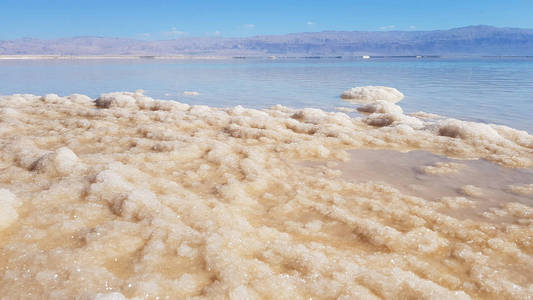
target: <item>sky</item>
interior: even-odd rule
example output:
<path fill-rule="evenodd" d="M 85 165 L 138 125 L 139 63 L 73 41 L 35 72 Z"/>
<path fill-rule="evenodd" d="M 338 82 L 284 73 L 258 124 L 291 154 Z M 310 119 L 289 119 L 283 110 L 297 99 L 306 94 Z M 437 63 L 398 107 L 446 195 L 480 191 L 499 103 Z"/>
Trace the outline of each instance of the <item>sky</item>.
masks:
<path fill-rule="evenodd" d="M 48 39 L 78 36 L 94 36 L 121 37 L 150 40 L 171 39 L 195 36 L 212 36 L 239 37 L 270 34 L 279 34 L 333 30 L 360 30 L 369 31 L 392 30 L 426 30 L 445 29 L 473 25 L 489 25 L 503 27 L 533 28 L 533 0 L 423 0 L 386 0 L 294 1 L 290 0 L 250 1 L 231 0 L 221 1 L 203 1 L 115 0 L 85 0 L 0 0 L 0 40 L 8 40 L 26 37 Z"/>

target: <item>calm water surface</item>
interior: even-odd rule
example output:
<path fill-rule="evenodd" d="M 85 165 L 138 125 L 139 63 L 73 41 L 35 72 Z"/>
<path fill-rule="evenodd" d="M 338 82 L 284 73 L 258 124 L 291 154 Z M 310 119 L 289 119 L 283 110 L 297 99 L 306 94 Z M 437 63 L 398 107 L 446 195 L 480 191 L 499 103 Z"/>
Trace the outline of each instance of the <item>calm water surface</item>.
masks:
<path fill-rule="evenodd" d="M 400 104 L 406 112 L 425 111 L 461 119 L 502 124 L 533 132 L 533 58 L 482 59 L 373 59 L 367 60 L 325 59 L 285 59 L 271 60 L 257 59 L 235 60 L 32 60 L 0 61 L 0 94 L 29 93 L 40 95 L 50 93 L 65 95 L 79 92 L 95 98 L 103 92 L 144 90 L 147 95 L 161 99 L 172 99 L 191 104 L 203 104 L 219 107 L 241 105 L 246 107 L 263 108 L 278 104 L 294 107 L 314 107 L 332 111 L 339 106 L 350 106 L 338 97 L 343 91 L 352 87 L 366 85 L 381 85 L 395 87 L 407 96 Z M 183 91 L 197 91 L 201 95 L 188 97 L 183 95 Z"/>

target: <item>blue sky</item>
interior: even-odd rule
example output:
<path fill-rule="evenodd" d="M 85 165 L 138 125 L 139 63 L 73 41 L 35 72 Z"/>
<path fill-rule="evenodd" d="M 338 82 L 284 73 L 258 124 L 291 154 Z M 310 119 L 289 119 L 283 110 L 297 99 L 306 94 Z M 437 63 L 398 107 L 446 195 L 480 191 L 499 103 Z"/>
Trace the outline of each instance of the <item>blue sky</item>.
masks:
<path fill-rule="evenodd" d="M 0 0 L 0 40 L 25 37 L 44 38 L 52 38 L 76 36 L 111 36 L 144 39 L 170 39 L 188 36 L 244 36 L 330 30 L 431 30 L 481 24 L 499 26 L 533 28 L 533 0 L 508 0 L 504 1 L 486 0 L 428 0 L 320 1 L 278 1 L 182 1 L 94 0 L 90 1 L 64 0 Z"/>

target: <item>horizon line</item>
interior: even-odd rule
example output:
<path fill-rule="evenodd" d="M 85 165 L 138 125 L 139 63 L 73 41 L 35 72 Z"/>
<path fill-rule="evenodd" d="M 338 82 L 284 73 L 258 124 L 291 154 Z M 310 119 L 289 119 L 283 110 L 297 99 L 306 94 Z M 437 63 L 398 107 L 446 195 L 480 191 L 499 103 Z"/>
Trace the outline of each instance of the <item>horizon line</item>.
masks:
<path fill-rule="evenodd" d="M 273 36 L 285 36 L 297 34 L 312 34 L 321 33 L 344 32 L 354 32 L 377 33 L 412 33 L 446 31 L 460 29 L 485 27 L 497 29 L 533 30 L 533 28 L 513 27 L 502 26 L 504 27 L 482 24 L 478 24 L 476 25 L 470 25 L 455 27 L 441 29 L 423 30 L 347 30 L 332 30 L 310 31 L 295 32 L 280 34 L 264 34 L 248 36 L 186 36 L 169 39 L 152 39 L 154 40 L 131 37 L 110 36 L 96 35 L 81 35 L 67 36 L 52 38 L 44 38 L 25 36 L 13 39 L 0 39 L 0 41 L 6 42 L 7 41 L 13 41 L 29 39 L 38 40 L 44 40 L 48 41 L 65 39 L 86 38 L 96 38 L 123 39 L 148 42 L 161 41 L 183 40 L 188 39 L 196 39 L 200 38 L 205 39 L 246 39 Z"/>

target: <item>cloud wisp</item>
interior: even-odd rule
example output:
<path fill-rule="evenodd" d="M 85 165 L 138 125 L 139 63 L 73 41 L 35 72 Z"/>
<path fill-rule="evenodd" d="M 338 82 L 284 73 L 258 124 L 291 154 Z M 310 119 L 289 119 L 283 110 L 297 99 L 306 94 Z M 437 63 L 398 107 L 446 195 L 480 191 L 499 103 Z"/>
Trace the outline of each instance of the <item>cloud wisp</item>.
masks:
<path fill-rule="evenodd" d="M 392 30 L 396 28 L 396 26 L 394 25 L 385 25 L 387 26 L 382 26 L 378 28 L 381 30 Z"/>
<path fill-rule="evenodd" d="M 164 31 L 163 34 L 164 36 L 169 37 L 178 37 L 187 36 L 188 34 L 187 32 L 178 30 L 176 27 L 172 27 L 169 31 Z"/>
<path fill-rule="evenodd" d="M 206 36 L 215 37 L 220 37 L 222 33 L 220 32 L 222 31 L 216 30 L 215 31 L 207 32 L 205 34 Z"/>

